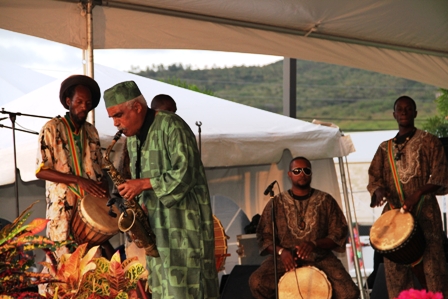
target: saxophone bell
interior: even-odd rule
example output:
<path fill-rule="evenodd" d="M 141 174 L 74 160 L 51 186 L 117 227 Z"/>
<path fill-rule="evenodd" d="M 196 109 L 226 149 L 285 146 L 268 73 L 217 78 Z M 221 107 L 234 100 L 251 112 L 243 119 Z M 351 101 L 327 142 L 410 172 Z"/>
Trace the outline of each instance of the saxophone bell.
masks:
<path fill-rule="evenodd" d="M 154 257 L 158 257 L 160 256 L 155 244 L 155 242 L 147 242 L 148 236 L 145 229 L 143 224 L 138 221 L 136 214 L 133 209 L 129 208 L 126 211 L 126 216 L 124 211 L 120 216 L 118 222 L 119 229 L 123 232 L 128 233 L 133 242 L 140 248 L 144 248 L 146 255 Z"/>

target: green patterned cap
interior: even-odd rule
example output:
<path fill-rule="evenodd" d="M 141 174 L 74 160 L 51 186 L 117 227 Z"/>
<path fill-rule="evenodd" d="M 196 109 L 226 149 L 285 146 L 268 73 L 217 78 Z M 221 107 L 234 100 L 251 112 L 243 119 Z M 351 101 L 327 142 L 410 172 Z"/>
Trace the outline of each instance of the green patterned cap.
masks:
<path fill-rule="evenodd" d="M 106 109 L 126 102 L 134 99 L 142 95 L 137 85 L 134 81 L 126 81 L 117 84 L 114 86 L 104 91 L 104 95 L 103 97 L 106 105 Z"/>

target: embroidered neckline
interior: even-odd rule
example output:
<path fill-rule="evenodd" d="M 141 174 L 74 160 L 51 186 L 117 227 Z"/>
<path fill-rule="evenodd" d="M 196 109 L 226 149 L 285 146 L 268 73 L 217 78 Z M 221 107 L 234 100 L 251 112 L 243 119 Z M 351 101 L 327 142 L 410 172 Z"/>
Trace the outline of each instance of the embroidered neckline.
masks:
<path fill-rule="evenodd" d="M 306 195 L 301 196 L 297 195 L 294 194 L 291 189 L 288 190 L 288 194 L 295 200 L 297 200 L 302 201 L 307 199 L 311 196 L 313 192 L 313 188 L 310 188 L 309 193 Z"/>
<path fill-rule="evenodd" d="M 393 139 L 394 145 L 395 143 L 396 153 L 394 159 L 397 161 L 401 160 L 401 158 L 404 154 L 402 152 L 405 147 L 410 139 L 412 138 L 416 131 L 415 127 L 412 132 L 405 134 L 401 136 L 396 135 Z"/>
<path fill-rule="evenodd" d="M 306 215 L 310 200 L 308 200 L 311 196 L 313 190 L 311 187 L 307 195 L 303 196 L 298 196 L 293 193 L 291 189 L 287 191 L 291 197 L 294 198 L 294 205 L 297 211 L 297 225 L 300 230 L 303 231 L 306 227 L 305 217 Z M 303 207 L 302 203 L 304 202 L 306 201 L 305 207 Z M 299 203 L 300 209 L 297 204 L 297 203 Z"/>

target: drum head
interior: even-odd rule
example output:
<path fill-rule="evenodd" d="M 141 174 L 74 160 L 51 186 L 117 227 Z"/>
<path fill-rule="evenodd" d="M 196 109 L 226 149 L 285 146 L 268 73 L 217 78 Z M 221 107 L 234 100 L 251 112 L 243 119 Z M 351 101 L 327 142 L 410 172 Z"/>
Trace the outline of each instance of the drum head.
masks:
<path fill-rule="evenodd" d="M 87 222 L 96 229 L 106 234 L 115 234 L 119 231 L 118 226 L 118 217 L 116 219 L 108 215 L 109 207 L 106 205 L 108 200 L 107 198 L 98 198 L 89 194 L 88 194 L 80 201 L 79 206 L 80 212 Z M 113 205 L 113 211 L 118 215 L 119 215 L 118 209 Z"/>
<path fill-rule="evenodd" d="M 290 271 L 284 274 L 279 281 L 278 290 L 280 299 L 294 299 L 298 298 L 315 299 L 330 299 L 332 296 L 332 288 L 324 272 L 312 266 L 308 266 L 295 269 L 295 271 Z"/>
<path fill-rule="evenodd" d="M 370 229 L 370 241 L 373 247 L 379 250 L 390 250 L 398 247 L 404 243 L 410 236 L 414 228 L 414 219 L 410 212 L 401 213 L 399 209 L 395 209 L 386 212 L 380 216 Z"/>

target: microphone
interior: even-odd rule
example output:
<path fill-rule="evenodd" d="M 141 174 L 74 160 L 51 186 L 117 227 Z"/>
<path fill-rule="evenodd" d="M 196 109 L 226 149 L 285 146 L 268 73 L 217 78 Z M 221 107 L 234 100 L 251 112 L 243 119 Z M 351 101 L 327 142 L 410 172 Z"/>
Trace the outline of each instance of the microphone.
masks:
<path fill-rule="evenodd" d="M 0 121 L 7 119 L 9 117 L 2 117 L 4 118 L 0 118 Z"/>
<path fill-rule="evenodd" d="M 272 190 L 274 186 L 274 185 L 277 181 L 276 180 L 274 181 L 268 186 L 264 192 L 264 195 L 268 195 L 268 192 L 269 194 Z"/>

